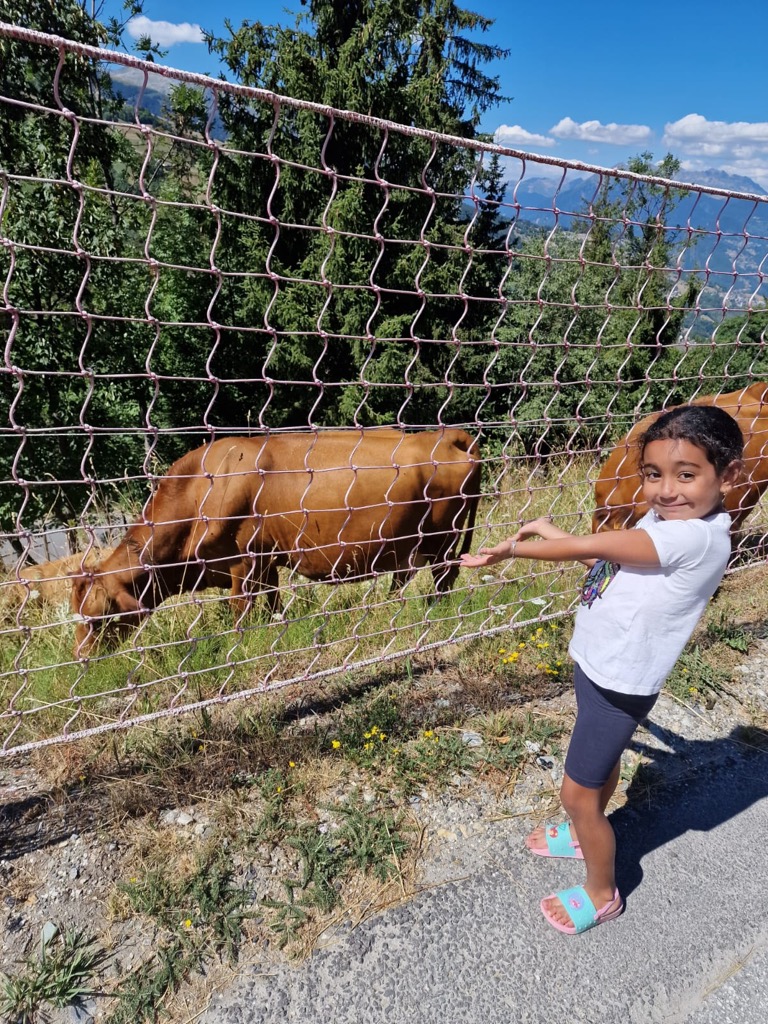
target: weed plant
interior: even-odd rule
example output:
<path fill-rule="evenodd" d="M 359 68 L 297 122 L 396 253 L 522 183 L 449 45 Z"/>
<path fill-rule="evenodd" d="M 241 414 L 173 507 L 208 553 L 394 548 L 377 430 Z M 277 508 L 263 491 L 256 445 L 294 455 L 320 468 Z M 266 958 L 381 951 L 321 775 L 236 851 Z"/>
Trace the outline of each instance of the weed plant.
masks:
<path fill-rule="evenodd" d="M 144 876 L 118 886 L 133 910 L 150 918 L 164 931 L 173 934 L 180 931 L 199 934 L 201 943 L 207 944 L 215 952 L 224 951 L 229 959 L 236 961 L 242 932 L 242 923 L 250 913 L 246 909 L 252 901 L 251 894 L 233 884 L 233 873 L 230 861 L 220 850 L 211 855 L 199 857 L 194 871 L 187 878 L 173 879 L 161 871 L 147 871 Z"/>
<path fill-rule="evenodd" d="M 65 1007 L 89 992 L 89 984 L 107 956 L 104 950 L 96 945 L 95 939 L 81 930 L 72 930 L 61 933 L 55 928 L 49 933 L 44 931 L 41 941 L 39 954 L 27 957 L 18 973 L 4 974 L 0 983 L 0 1011 L 11 1024 L 32 1024 L 38 1013 L 46 1007 L 60 1008 Z"/>
<path fill-rule="evenodd" d="M 118 883 L 118 889 L 132 911 L 151 919 L 159 930 L 160 937 L 154 954 L 121 981 L 117 994 L 118 1004 L 107 1019 L 108 1024 L 133 1024 L 156 1019 L 163 1003 L 191 973 L 201 971 L 216 953 L 233 963 L 237 960 L 243 933 L 243 922 L 253 915 L 253 894 L 234 883 L 231 860 L 223 850 L 198 857 L 193 871 L 186 877 L 171 877 L 169 870 L 149 870 L 127 882 Z"/>

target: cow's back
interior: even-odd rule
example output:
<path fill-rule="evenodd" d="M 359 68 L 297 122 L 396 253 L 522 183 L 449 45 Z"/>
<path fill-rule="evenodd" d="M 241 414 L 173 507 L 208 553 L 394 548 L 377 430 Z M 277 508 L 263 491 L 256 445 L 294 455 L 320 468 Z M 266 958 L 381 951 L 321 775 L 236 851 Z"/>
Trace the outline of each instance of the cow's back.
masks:
<path fill-rule="evenodd" d="M 768 480 L 768 384 L 756 383 L 734 392 L 698 397 L 690 405 L 715 405 L 730 414 L 738 423 L 745 440 L 744 455 L 744 481 L 726 495 L 725 506 L 738 524 L 756 503 Z M 677 407 L 671 406 L 651 414 L 637 423 L 612 451 L 601 471 L 595 487 L 596 512 L 593 521 L 593 528 L 622 528 L 632 525 L 648 511 L 648 505 L 642 501 L 639 456 L 639 439 L 663 413 Z"/>
<path fill-rule="evenodd" d="M 327 431 L 314 435 L 300 434 L 272 435 L 260 448 L 253 484 L 254 527 L 258 535 L 258 548 L 283 553 L 282 560 L 310 578 L 322 579 L 375 569 L 385 573 L 406 562 L 411 551 L 419 545 L 421 555 L 433 557 L 438 547 L 445 547 L 466 516 L 470 495 L 477 493 L 476 475 L 480 465 L 473 455 L 474 439 L 457 429 L 409 434 L 386 428 L 359 431 Z"/>

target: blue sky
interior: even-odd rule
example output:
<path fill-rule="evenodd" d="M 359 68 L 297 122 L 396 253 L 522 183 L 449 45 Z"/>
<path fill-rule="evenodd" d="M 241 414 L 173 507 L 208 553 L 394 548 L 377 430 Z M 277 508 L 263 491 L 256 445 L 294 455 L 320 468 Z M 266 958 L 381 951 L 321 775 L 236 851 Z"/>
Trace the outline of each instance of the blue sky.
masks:
<path fill-rule="evenodd" d="M 660 159 L 669 150 L 682 161 L 681 179 L 695 181 L 697 172 L 712 168 L 750 177 L 768 193 L 768 115 L 765 43 L 768 33 L 768 3 L 736 9 L 715 0 L 605 4 L 586 0 L 551 0 L 547 3 L 465 0 L 464 6 L 496 21 L 482 39 L 511 49 L 510 57 L 487 69 L 499 76 L 503 93 L 514 98 L 487 114 L 482 129 L 495 134 L 498 142 L 535 153 L 611 167 L 646 149 Z M 217 5 L 202 0 L 146 0 L 144 22 L 133 29 L 146 32 L 169 52 L 162 62 L 175 68 L 218 75 L 220 68 L 203 43 L 197 41 L 200 27 L 223 35 L 225 17 L 237 26 L 244 20 L 292 24 L 292 13 L 303 10 L 298 0 L 225 0 Z M 101 14 L 123 16 L 121 0 L 105 0 Z"/>

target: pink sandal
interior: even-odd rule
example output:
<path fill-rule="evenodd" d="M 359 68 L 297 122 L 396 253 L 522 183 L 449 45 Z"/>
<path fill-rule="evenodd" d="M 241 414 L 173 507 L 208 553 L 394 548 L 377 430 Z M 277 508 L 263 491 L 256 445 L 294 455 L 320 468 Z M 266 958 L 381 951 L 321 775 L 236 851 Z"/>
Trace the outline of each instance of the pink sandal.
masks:
<path fill-rule="evenodd" d="M 564 822 L 555 826 L 545 826 L 544 831 L 545 839 L 547 844 L 546 848 L 535 848 L 528 846 L 527 849 L 533 854 L 545 857 L 579 859 L 583 860 L 583 855 L 579 843 L 572 838 L 569 822 Z"/>
<path fill-rule="evenodd" d="M 542 912 L 550 925 L 565 934 L 579 934 L 599 924 L 615 919 L 623 913 L 625 905 L 616 888 L 613 898 L 601 908 L 597 910 L 583 887 L 577 886 L 550 895 L 541 901 Z M 572 925 L 564 925 L 555 919 L 545 905 L 546 900 L 558 897 L 572 921 Z"/>

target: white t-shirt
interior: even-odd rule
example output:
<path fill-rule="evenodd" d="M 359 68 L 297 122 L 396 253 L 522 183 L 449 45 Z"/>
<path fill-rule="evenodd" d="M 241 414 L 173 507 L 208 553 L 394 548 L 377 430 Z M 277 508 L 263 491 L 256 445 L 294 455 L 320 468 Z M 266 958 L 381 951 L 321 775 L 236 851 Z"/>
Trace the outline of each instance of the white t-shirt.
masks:
<path fill-rule="evenodd" d="M 654 544 L 660 563 L 659 567 L 643 568 L 599 562 L 588 573 L 577 613 L 569 653 L 590 679 L 600 687 L 626 694 L 652 695 L 660 690 L 722 578 L 730 555 L 730 516 L 723 511 L 702 519 L 664 521 L 651 510 L 635 527 L 646 531 Z"/>

